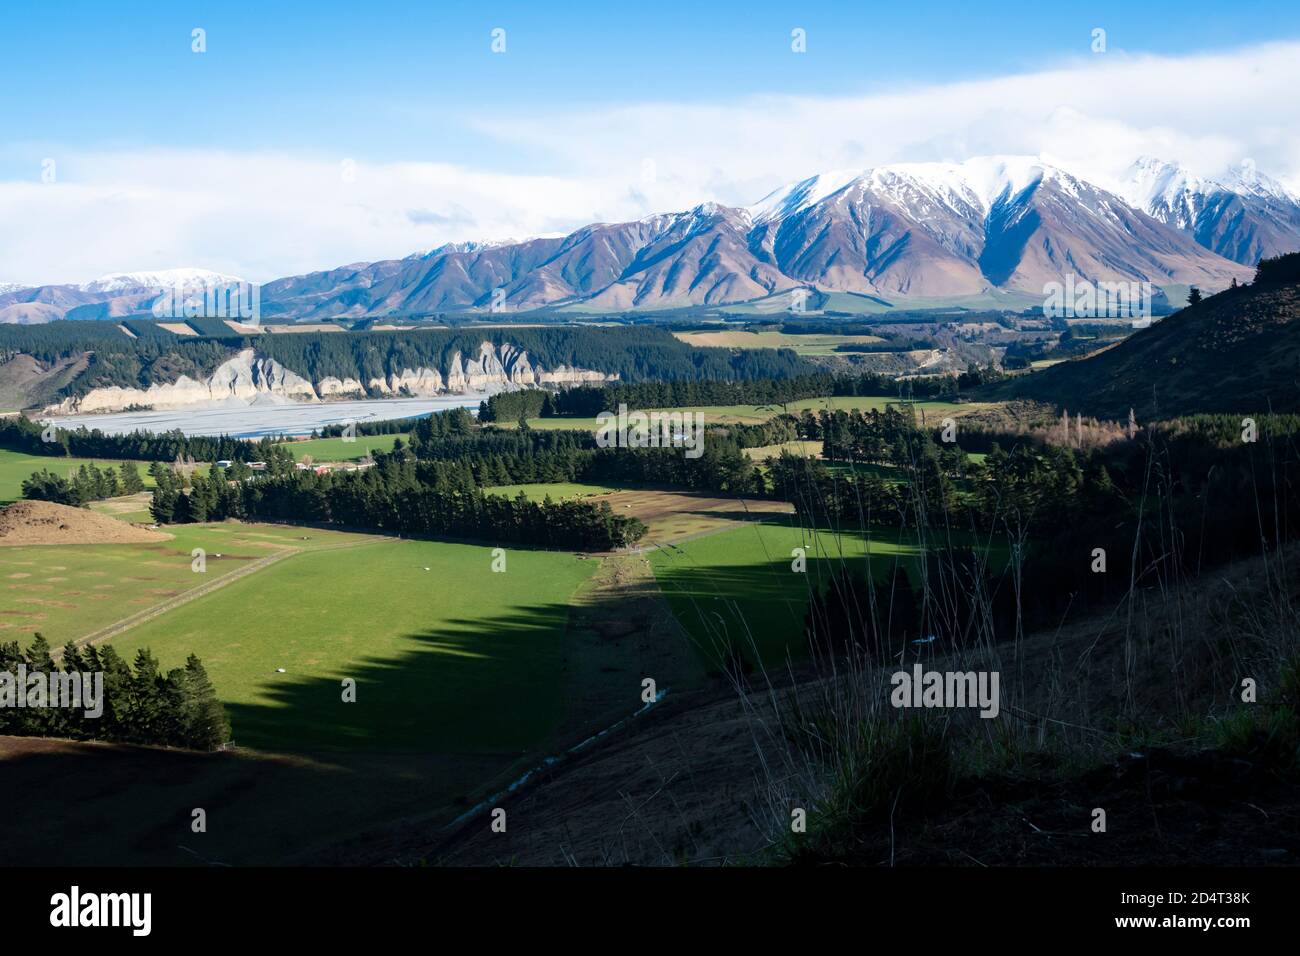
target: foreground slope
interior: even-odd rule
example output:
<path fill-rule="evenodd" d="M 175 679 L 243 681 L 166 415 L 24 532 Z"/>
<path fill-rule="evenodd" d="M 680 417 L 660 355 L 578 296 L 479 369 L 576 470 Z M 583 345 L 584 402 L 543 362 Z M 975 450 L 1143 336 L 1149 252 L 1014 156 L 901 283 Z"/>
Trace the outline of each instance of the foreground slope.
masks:
<path fill-rule="evenodd" d="M 1227 290 L 1185 309 L 1091 357 L 1062 363 L 991 389 L 991 397 L 1036 399 L 1098 417 L 1123 419 L 1132 408 L 1140 421 L 1201 412 L 1292 412 L 1300 410 L 1300 393 L 1296 378 L 1300 354 L 1300 282 L 1249 285 Z"/>

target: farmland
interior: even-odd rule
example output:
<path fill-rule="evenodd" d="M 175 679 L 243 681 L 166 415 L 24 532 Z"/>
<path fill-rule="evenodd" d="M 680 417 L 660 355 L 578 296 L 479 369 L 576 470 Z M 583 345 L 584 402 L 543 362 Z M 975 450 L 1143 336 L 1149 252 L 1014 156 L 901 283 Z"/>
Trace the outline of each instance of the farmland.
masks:
<path fill-rule="evenodd" d="M 571 483 L 502 486 L 488 489 L 489 493 L 513 496 L 523 492 L 530 500 L 540 501 L 549 495 L 553 500 L 588 499 L 606 502 L 616 513 L 634 515 L 647 525 L 648 531 L 641 543 L 641 550 L 731 528 L 738 522 L 763 519 L 769 515 L 789 513 L 791 507 L 784 502 L 759 499 L 749 500 L 667 488 L 616 488 L 602 485 Z"/>
<path fill-rule="evenodd" d="M 21 483 L 35 472 L 45 469 L 63 478 L 83 465 L 92 463 L 102 468 L 110 466 L 115 468 L 121 462 L 68 457 L 33 455 L 7 449 L 0 449 L 0 504 L 11 502 L 21 497 Z M 148 486 L 152 482 L 147 473 L 149 462 L 137 462 L 141 476 Z"/>
<path fill-rule="evenodd" d="M 331 547 L 369 537 L 264 525 L 217 524 L 170 527 L 172 540 L 147 544 L 83 544 L 0 548 L 0 636 L 25 642 L 38 629 L 56 648 L 146 609 L 180 598 L 187 592 L 283 550 Z M 206 552 L 206 570 L 199 574 L 192 569 L 192 551 L 198 547 Z"/>
<path fill-rule="evenodd" d="M 112 642 L 125 657 L 149 646 L 165 667 L 179 665 L 190 652 L 199 654 L 230 711 L 238 744 L 283 752 L 362 750 L 372 752 L 523 752 L 541 743 L 566 715 L 563 688 L 564 639 L 568 598 L 596 567 L 572 555 L 532 551 L 509 552 L 505 573 L 493 573 L 491 548 L 441 542 L 368 539 L 340 548 L 301 553 L 138 627 Z M 357 681 L 357 703 L 343 704 L 339 684 L 346 677 Z"/>
<path fill-rule="evenodd" d="M 698 347 L 722 347 L 746 349 L 777 348 L 788 348 L 801 355 L 825 355 L 834 354 L 838 345 L 865 345 L 883 343 L 883 338 L 869 335 L 791 334 L 773 331 L 758 332 L 734 330 L 719 331 L 698 331 L 673 333 L 679 340 Z"/>
<path fill-rule="evenodd" d="M 843 567 L 859 568 L 881 582 L 899 563 L 913 581 L 917 580 L 916 561 L 923 552 L 913 535 L 893 530 L 863 532 L 835 532 L 799 527 L 790 516 L 772 516 L 764 521 L 654 551 L 649 560 L 665 597 L 705 658 L 715 660 L 718 648 L 733 645 L 743 649 L 749 659 L 759 656 L 765 665 L 781 665 L 788 653 L 797 659 L 803 655 L 804 615 L 810 595 Z M 795 572 L 792 564 L 795 548 L 805 549 L 807 571 Z"/>
<path fill-rule="evenodd" d="M 309 458 L 315 462 L 334 462 L 359 460 L 376 452 L 388 452 L 392 450 L 395 441 L 399 436 L 405 441 L 406 435 L 357 435 L 352 440 L 338 437 L 311 439 L 284 443 L 299 462 Z"/>
<path fill-rule="evenodd" d="M 883 396 L 829 396 L 796 401 L 783 405 L 733 405 L 687 406 L 657 410 L 703 414 L 706 424 L 755 424 L 764 422 L 782 413 L 799 414 L 804 411 L 838 410 L 879 411 L 891 406 L 910 405 L 919 417 L 938 418 L 948 416 L 956 418 L 993 407 L 988 403 L 931 401 L 901 402 L 897 399 Z M 528 420 L 530 428 L 560 430 L 564 429 L 595 430 L 600 426 L 595 417 L 539 417 Z M 512 423 L 497 423 L 496 427 L 507 428 L 518 427 Z"/>
<path fill-rule="evenodd" d="M 626 615 L 633 606 L 638 620 L 671 615 L 655 592 L 629 598 L 621 588 L 629 580 L 618 562 L 595 588 L 604 561 L 555 552 L 508 551 L 505 573 L 492 572 L 492 548 L 448 542 L 417 541 L 281 526 L 229 523 L 170 527 L 173 540 L 149 545 L 86 545 L 1 549 L 6 638 L 26 642 L 37 628 L 59 643 L 243 568 L 268 555 L 295 552 L 109 640 L 126 659 L 147 646 L 167 669 L 197 652 L 228 710 L 240 751 L 208 756 L 125 746 L 12 738 L 0 739 L 0 758 L 10 778 L 40 788 L 52 772 L 79 785 L 60 788 L 31 832 L 32 844 L 89 813 L 119 820 L 58 859 L 182 864 L 194 861 L 168 824 L 180 806 L 220 807 L 223 822 L 202 845 L 203 856 L 231 863 L 283 861 L 335 836 L 416 814 L 433 817 L 435 828 L 563 742 L 636 710 L 644 642 L 630 638 Z M 690 648 L 679 638 L 656 641 L 651 655 L 661 675 L 694 674 Z M 191 548 L 208 550 L 207 575 L 191 572 Z M 342 702 L 342 679 L 356 680 L 356 703 Z"/>
<path fill-rule="evenodd" d="M 496 486 L 485 489 L 486 493 L 513 498 L 522 492 L 529 501 L 542 501 L 548 497 L 555 501 L 588 498 L 593 496 L 608 495 L 620 490 L 610 486 L 592 484 L 565 482 L 536 483 Z"/>

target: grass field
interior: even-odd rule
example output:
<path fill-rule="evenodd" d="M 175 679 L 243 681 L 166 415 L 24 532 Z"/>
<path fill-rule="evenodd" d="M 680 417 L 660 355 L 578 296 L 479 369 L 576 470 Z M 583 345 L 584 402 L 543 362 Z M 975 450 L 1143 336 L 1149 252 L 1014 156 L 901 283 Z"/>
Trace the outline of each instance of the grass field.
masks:
<path fill-rule="evenodd" d="M 22 482 L 36 472 L 44 469 L 65 478 L 84 464 L 93 463 L 100 467 L 118 467 L 119 461 L 34 455 L 0 448 L 0 505 L 20 499 Z M 139 473 L 149 488 L 153 483 L 147 472 L 150 462 L 137 462 Z"/>
<path fill-rule="evenodd" d="M 819 440 L 799 440 L 778 444 L 748 448 L 744 450 L 745 455 L 754 461 L 761 462 L 770 457 L 778 457 L 784 452 L 797 456 L 819 458 L 823 450 L 823 442 Z"/>
<path fill-rule="evenodd" d="M 202 656 L 244 746 L 274 747 L 290 754 L 241 749 L 214 753 L 0 736 L 0 771 L 6 776 L 0 806 L 12 814 L 34 792 L 48 797 L 9 850 L 65 865 L 356 863 L 358 848 L 367 859 L 391 859 L 404 839 L 435 836 L 442 825 L 562 747 L 638 709 L 641 676 L 651 673 L 677 692 L 689 685 L 699 670 L 645 568 L 646 589 L 625 569 L 637 556 L 598 562 L 555 553 L 509 551 L 504 575 L 490 572 L 488 548 L 390 539 L 341 550 L 303 553 L 256 572 L 112 642 L 124 655 L 147 643 L 168 667 L 193 650 Z M 209 833 L 193 835 L 189 813 L 194 806 L 209 809 Z M 339 682 L 347 675 L 358 680 L 357 702 L 344 705 Z M 77 826 L 86 829 L 85 840 L 60 839 Z M 356 839 L 336 847 L 342 833 Z"/>
<path fill-rule="evenodd" d="M 522 491 L 529 501 L 540 502 L 548 496 L 557 502 L 565 500 L 586 498 L 592 496 L 612 494 L 622 489 L 602 485 L 561 482 L 522 484 L 489 487 L 484 489 L 484 493 L 515 498 Z"/>
<path fill-rule="evenodd" d="M 58 592 L 64 628 L 100 626 L 135 610 L 118 602 L 129 593 L 146 602 L 166 597 L 149 590 L 190 587 L 190 546 L 208 547 L 210 576 L 217 550 L 232 567 L 287 545 L 302 551 L 196 598 L 109 641 L 126 658 L 148 646 L 167 669 L 198 653 L 231 717 L 236 743 L 249 749 L 217 754 L 0 737 L 0 768 L 25 793 L 53 791 L 17 852 L 27 852 L 75 826 L 91 824 L 87 839 L 67 844 L 49 858 L 70 864 L 282 863 L 293 858 L 346 864 L 352 856 L 346 847 L 313 857 L 344 834 L 414 819 L 430 833 L 553 751 L 638 709 L 645 642 L 629 635 L 627 615 L 647 619 L 646 600 L 592 588 L 603 562 L 555 552 L 508 551 L 505 573 L 493 573 L 490 547 L 356 535 L 300 528 L 229 524 L 174 528 L 177 539 L 155 545 L 0 549 L 0 559 L 27 561 L 22 570 Z M 652 671 L 677 688 L 690 671 L 659 656 Z M 198 838 L 189 830 L 189 807 L 208 807 L 212 831 Z M 10 610 L 19 610 L 31 592 L 2 592 Z M 356 703 L 343 703 L 341 680 L 356 679 Z M 111 586 L 112 602 L 90 598 L 99 581 Z M 676 640 L 673 652 L 694 666 L 689 650 Z M 39 623 L 48 634 L 55 622 L 47 615 Z M 13 628 L 0 639 L 27 637 Z"/>
<path fill-rule="evenodd" d="M 598 564 L 556 552 L 509 551 L 505 574 L 491 571 L 492 548 L 460 544 L 388 539 L 352 547 L 298 554 L 176 609 L 113 640 L 119 652 L 129 657 L 140 647 L 150 647 L 166 668 L 179 665 L 191 651 L 201 657 L 231 715 L 237 744 L 282 752 L 361 750 L 369 752 L 522 753 L 543 742 L 567 714 L 563 667 L 568 599 Z M 341 680 L 356 680 L 357 702 L 342 702 Z"/>
<path fill-rule="evenodd" d="M 316 463 L 358 460 L 377 451 L 387 452 L 392 450 L 396 438 L 401 437 L 405 443 L 408 435 L 358 435 L 353 441 L 347 441 L 340 437 L 313 439 L 284 443 L 293 453 L 297 461 L 302 461 L 309 456 Z"/>
<path fill-rule="evenodd" d="M 758 519 L 766 515 L 788 513 L 792 507 L 784 502 L 768 500 L 747 500 L 670 488 L 617 488 L 602 485 L 571 483 L 544 483 L 492 487 L 485 491 L 515 497 L 521 490 L 531 501 L 541 501 L 549 494 L 553 500 L 584 499 L 607 503 L 617 514 L 637 517 L 647 525 L 647 533 L 638 546 L 643 549 L 726 529 L 738 523 Z"/>
<path fill-rule="evenodd" d="M 784 407 L 773 405 L 685 406 L 661 411 L 697 412 L 703 415 L 706 424 L 723 424 L 727 423 L 754 424 L 765 422 L 784 411 L 796 415 L 805 410 L 883 410 L 887 407 L 903 404 L 896 399 L 880 396 L 833 396 L 802 400 L 790 403 Z M 991 407 L 991 403 L 954 403 L 939 401 L 918 401 L 910 404 L 919 418 L 924 417 L 927 423 L 946 417 L 958 418 Z M 596 430 L 600 425 L 595 417 L 576 418 L 529 418 L 529 427 L 553 430 Z M 507 428 L 517 427 L 511 423 L 498 423 L 498 427 Z"/>
<path fill-rule="evenodd" d="M 265 525 L 230 524 L 171 526 L 172 540 L 146 544 L 99 544 L 10 547 L 0 548 L 0 640 L 18 640 L 25 646 L 35 631 L 41 631 L 53 646 L 58 647 L 233 572 L 250 563 L 287 548 L 310 550 L 372 539 L 365 536 Z M 201 573 L 192 570 L 192 552 L 196 547 L 206 551 L 206 570 Z"/>
<path fill-rule="evenodd" d="M 790 349 L 801 355 L 827 355 L 835 353 L 836 346 L 849 344 L 860 345 L 882 343 L 883 338 L 867 335 L 843 335 L 789 334 L 773 331 L 756 332 L 737 330 L 674 332 L 676 338 L 691 345 L 699 347 L 724 347 L 746 349 Z"/>
<path fill-rule="evenodd" d="M 893 398 L 874 396 L 834 396 L 808 399 L 790 403 L 788 410 L 796 415 L 806 409 L 816 412 L 820 410 L 857 410 L 861 411 L 882 410 L 891 406 L 910 405 L 919 418 L 924 415 L 927 420 L 937 417 L 950 416 L 956 418 L 991 407 L 991 403 L 965 402 L 961 403 L 927 400 L 905 403 Z"/>
<path fill-rule="evenodd" d="M 719 648 L 732 644 L 744 650 L 752 661 L 755 650 L 767 666 L 780 665 L 788 653 L 797 659 L 804 654 L 804 617 L 812 590 L 825 588 L 831 576 L 844 567 L 872 573 L 878 581 L 885 579 L 899 561 L 915 583 L 915 565 L 921 553 L 914 538 L 901 532 L 875 529 L 868 534 L 838 533 L 796 527 L 791 518 L 774 517 L 766 521 L 659 549 L 649 557 L 656 577 L 677 618 L 694 639 L 705 660 L 715 659 Z M 805 548 L 806 572 L 792 570 L 793 550 Z"/>
<path fill-rule="evenodd" d="M 88 506 L 91 511 L 109 515 L 129 523 L 151 523 L 153 519 L 150 510 L 152 499 L 152 492 L 142 492 L 137 494 L 90 502 Z"/>

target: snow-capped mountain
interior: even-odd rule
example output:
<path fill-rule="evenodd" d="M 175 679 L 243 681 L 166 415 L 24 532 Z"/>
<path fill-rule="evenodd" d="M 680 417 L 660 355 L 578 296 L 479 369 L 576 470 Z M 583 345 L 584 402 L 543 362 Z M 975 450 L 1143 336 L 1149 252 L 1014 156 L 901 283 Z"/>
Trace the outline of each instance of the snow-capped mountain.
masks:
<path fill-rule="evenodd" d="M 1262 258 L 1300 250 L 1300 197 L 1281 183 L 1261 173 L 1249 162 L 1212 177 L 1197 176 L 1179 164 L 1144 156 L 1134 163 L 1117 189 L 1129 203 L 1162 222 L 1191 234 L 1199 244 L 1225 257 L 1247 265 L 1254 265 Z"/>
<path fill-rule="evenodd" d="M 516 310 L 546 306 L 591 309 L 655 309 L 752 301 L 798 287 L 862 294 L 898 303 L 1002 295 L 1042 296 L 1044 285 L 1072 273 L 1076 280 L 1151 282 L 1154 286 L 1196 284 L 1210 290 L 1249 278 L 1251 271 L 1198 245 L 1193 237 L 1150 216 L 1115 194 L 1034 157 L 980 157 L 963 163 L 915 163 L 825 173 L 780 188 L 750 207 L 738 208 L 708 202 L 686 212 L 652 215 L 634 222 L 585 226 L 569 235 L 493 245 L 443 246 L 423 256 L 280 280 L 263 288 L 263 313 L 317 317 L 417 313 L 493 306 Z"/>
<path fill-rule="evenodd" d="M 311 319 L 422 314 L 461 310 L 560 308 L 596 310 L 662 309 L 750 302 L 801 288 L 860 295 L 903 307 L 924 307 L 950 301 L 1032 304 L 1050 282 L 1142 281 L 1173 290 L 1195 284 L 1210 292 L 1251 278 L 1258 257 L 1300 248 L 1300 201 L 1281 184 L 1249 169 L 1210 180 L 1194 177 L 1174 164 L 1142 159 L 1122 181 L 1100 184 L 1032 156 L 989 156 L 958 163 L 906 163 L 824 173 L 781 187 L 748 208 L 705 203 L 687 211 L 651 215 L 632 222 L 587 224 L 571 233 L 526 239 L 449 243 L 399 259 L 364 262 L 270 282 L 261 287 L 262 316 Z M 183 281 L 200 284 L 238 281 L 203 269 L 113 275 L 79 286 L 54 286 L 0 293 L 0 321 L 43 321 L 64 316 L 105 318 L 146 310 L 149 292 Z"/>
<path fill-rule="evenodd" d="M 1039 294 L 1046 282 L 1059 281 L 1068 273 L 1090 281 L 1148 281 L 1156 285 L 1195 283 L 1217 288 L 1240 276 L 1240 270 L 1135 209 L 1118 196 L 1034 157 L 981 157 L 962 163 L 922 163 L 881 166 L 852 175 L 843 171 L 803 181 L 771 195 L 749 210 L 756 224 L 750 245 L 765 252 L 786 276 L 817 287 L 879 295 L 936 298 L 976 295 L 993 290 Z"/>
<path fill-rule="evenodd" d="M 173 289 L 179 286 L 189 289 L 235 285 L 243 281 L 237 277 L 197 268 L 177 268 L 173 269 L 110 274 L 76 286 L 80 291 L 92 293 L 119 293 L 128 291 Z"/>
<path fill-rule="evenodd" d="M 6 283 L 0 282 L 0 295 L 10 292 L 14 292 L 27 287 L 25 284 L 19 283 Z"/>
<path fill-rule="evenodd" d="M 236 277 L 198 268 L 173 269 L 110 274 L 89 282 L 0 288 L 0 323 L 37 324 L 64 318 L 104 320 L 149 313 L 151 305 L 162 293 L 182 288 L 188 293 L 209 288 L 232 287 L 242 281 Z"/>
<path fill-rule="evenodd" d="M 756 224 L 785 219 L 835 196 L 851 186 L 859 193 L 870 192 L 890 199 L 901 207 L 912 211 L 920 222 L 935 213 L 951 212 L 965 217 L 975 210 L 986 213 L 1003 193 L 1019 193 L 1044 178 L 1058 175 L 1060 171 L 1032 157 L 993 156 L 975 158 L 962 163 L 901 163 L 860 170 L 835 170 L 779 189 L 748 209 Z"/>

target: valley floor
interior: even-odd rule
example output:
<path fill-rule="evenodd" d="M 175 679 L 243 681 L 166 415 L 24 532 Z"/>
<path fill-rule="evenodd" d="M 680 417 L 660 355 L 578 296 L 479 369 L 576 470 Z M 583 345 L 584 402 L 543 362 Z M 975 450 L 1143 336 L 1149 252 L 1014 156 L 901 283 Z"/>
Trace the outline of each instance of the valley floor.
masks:
<path fill-rule="evenodd" d="M 650 524 L 646 547 L 607 556 L 510 549 L 499 573 L 489 546 L 237 522 L 169 527 L 165 542 L 0 547 L 0 637 L 109 641 L 126 658 L 147 647 L 167 669 L 198 653 L 231 715 L 237 748 L 221 753 L 0 736 L 5 808 L 32 821 L 6 841 L 16 856 L 51 864 L 361 864 L 716 865 L 799 861 L 865 864 L 1300 863 L 1300 779 L 1257 742 L 1256 715 L 1223 706 L 1236 666 L 1266 666 L 1240 624 L 1300 594 L 1294 560 L 1242 562 L 1179 589 L 1133 595 L 1122 614 L 1100 614 L 973 654 L 926 656 L 927 667 L 999 669 L 1006 703 L 996 736 L 981 721 L 945 729 L 956 770 L 940 798 L 906 801 L 892 814 L 835 815 L 836 776 L 797 744 L 791 702 L 848 701 L 861 723 L 879 720 L 880 670 L 830 678 L 807 662 L 802 629 L 808 597 L 844 566 L 885 579 L 899 566 L 913 571 L 920 546 L 906 535 L 800 528 L 786 505 L 678 492 L 572 485 L 502 487 L 500 494 L 602 499 Z M 1294 619 L 1282 616 L 1252 626 L 1294 640 Z M 809 839 L 788 833 L 792 808 L 810 811 Z M 496 805 L 509 811 L 507 833 L 491 832 L 484 811 Z M 1110 814 L 1108 834 L 1091 833 L 1089 813 L 1100 805 Z M 190 831 L 190 814 L 201 806 L 209 816 L 206 834 Z M 731 648 L 746 662 L 742 675 L 726 663 Z M 661 699 L 643 711 L 646 679 Z M 193 571 L 193 550 L 203 549 L 208 570 Z M 356 703 L 344 703 L 341 688 L 356 681 Z M 527 775 L 527 783 L 482 805 Z M 1179 628 L 1172 658 L 1169 621 Z"/>

